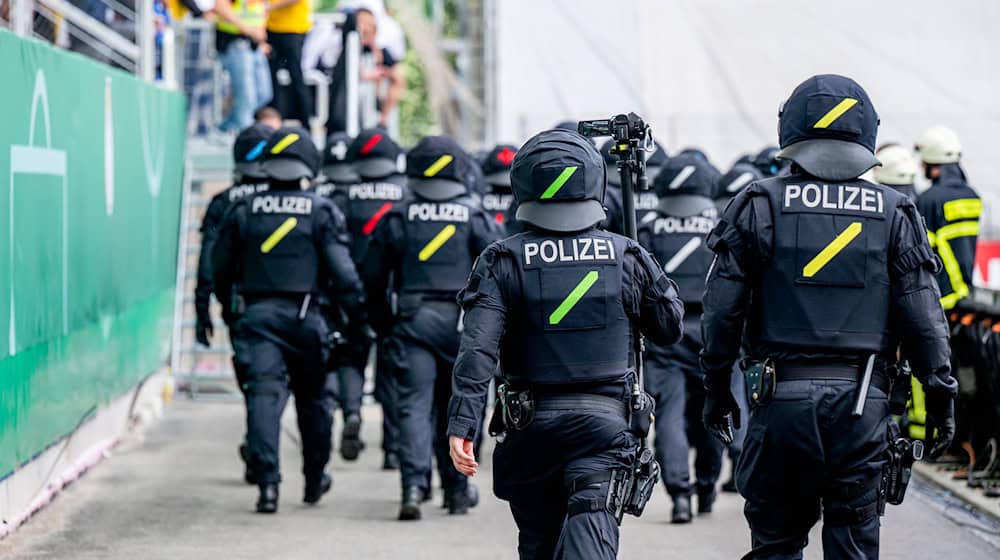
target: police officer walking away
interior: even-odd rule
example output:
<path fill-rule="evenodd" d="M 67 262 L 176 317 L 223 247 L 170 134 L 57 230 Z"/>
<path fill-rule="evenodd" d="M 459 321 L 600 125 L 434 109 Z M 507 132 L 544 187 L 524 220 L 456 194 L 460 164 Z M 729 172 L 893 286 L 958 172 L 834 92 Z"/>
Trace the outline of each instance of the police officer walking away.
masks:
<path fill-rule="evenodd" d="M 700 326 L 705 279 L 713 255 L 704 244 L 704 238 L 718 222 L 718 212 L 711 197 L 717 181 L 716 171 L 704 160 L 694 155 L 681 155 L 671 159 L 654 180 L 654 188 L 659 200 L 653 219 L 640 220 L 638 242 L 661 262 L 667 275 L 677 283 L 679 294 L 684 303 L 684 336 L 678 344 L 667 346 L 648 343 L 646 357 L 647 387 L 655 402 L 655 448 L 664 484 L 673 502 L 671 522 L 687 523 L 692 520 L 691 493 L 697 492 L 699 514 L 710 513 L 716 496 L 716 484 L 721 473 L 724 445 L 705 430 L 700 418 L 704 401 L 703 374 L 698 360 L 702 345 Z M 696 450 L 694 487 L 690 481 L 689 452 L 691 446 Z"/>
<path fill-rule="evenodd" d="M 673 284 L 652 257 L 633 240 L 595 228 L 606 218 L 602 202 L 606 186 L 604 161 L 588 139 L 572 131 L 550 130 L 531 138 L 516 155 L 511 173 L 514 194 L 520 204 L 516 215 L 528 230 L 491 245 L 479 258 L 460 299 L 465 313 L 460 353 L 454 369 L 453 395 L 448 412 L 451 457 L 459 471 L 473 476 L 478 470 L 472 444 L 481 428 L 489 383 L 499 363 L 506 384 L 499 389 L 502 403 L 490 424 L 490 433 L 498 435 L 494 458 L 494 492 L 508 502 L 519 531 L 520 559 L 581 558 L 616 558 L 621 509 L 611 512 L 631 483 L 640 437 L 630 429 L 628 404 L 635 384 L 635 341 L 640 331 L 662 346 L 680 339 L 683 308 Z"/>
<path fill-rule="evenodd" d="M 517 151 L 517 146 L 506 144 L 501 144 L 496 146 L 486 154 L 481 163 L 481 169 L 488 190 L 482 197 L 482 207 L 500 227 L 504 225 L 506 214 L 513 201 L 510 179 L 510 168 Z"/>
<path fill-rule="evenodd" d="M 950 374 L 948 332 L 933 276 L 938 267 L 913 203 L 893 190 L 857 178 L 879 162 L 874 156 L 878 117 L 866 92 L 855 81 L 839 75 L 818 75 L 797 86 L 779 116 L 780 157 L 793 163 L 789 174 L 754 182 L 733 199 L 706 243 L 716 254 L 708 278 L 704 300 L 702 361 L 708 393 L 704 413 L 706 425 L 725 440 L 741 419 L 730 389 L 730 374 L 745 330 L 750 352 L 746 368 L 753 408 L 736 478 L 752 537 L 752 549 L 744 558 L 801 558 L 810 528 L 823 516 L 823 556 L 841 559 L 873 559 L 879 555 L 880 481 L 888 447 L 890 366 L 894 365 L 899 346 L 928 391 L 929 454 L 940 455 L 954 435 L 953 400 L 958 385 Z"/>
<path fill-rule="evenodd" d="M 350 321 L 349 340 L 358 343 L 364 336 L 366 322 L 363 290 L 348 251 L 344 218 L 333 204 L 312 192 L 302 191 L 302 180 L 316 177 L 321 157 L 303 128 L 284 128 L 274 133 L 264 148 L 263 169 L 270 178 L 270 191 L 253 194 L 237 202 L 228 212 L 213 251 L 214 279 L 225 306 L 232 306 L 230 287 L 239 283 L 246 309 L 232 333 L 236 361 L 246 372 L 246 383 L 249 465 L 256 477 L 260 491 L 257 512 L 276 513 L 278 505 L 280 420 L 291 389 L 295 394 L 295 403 L 302 446 L 305 487 L 303 501 L 316 504 L 333 482 L 325 470 L 331 450 L 331 411 L 323 397 L 327 355 L 327 326 L 315 302 L 321 291 L 331 286 L 330 298 L 343 308 Z"/>
<path fill-rule="evenodd" d="M 465 283 L 476 256 L 499 236 L 490 219 L 468 194 L 466 181 L 470 159 L 452 139 L 442 136 L 424 137 L 407 155 L 406 165 L 412 197 L 389 211 L 374 230 L 362 270 L 370 301 L 372 322 L 388 335 L 386 352 L 396 371 L 402 492 L 399 520 L 415 520 L 421 517 L 420 504 L 431 496 L 432 455 L 437 454 L 437 464 L 450 514 L 465 513 L 471 505 L 467 478 L 455 470 L 448 458 L 445 437 L 445 410 L 451 393 L 450 374 L 458 349 L 460 310 L 455 297 Z M 386 298 L 389 276 L 393 276 L 399 304 L 394 317 Z"/>

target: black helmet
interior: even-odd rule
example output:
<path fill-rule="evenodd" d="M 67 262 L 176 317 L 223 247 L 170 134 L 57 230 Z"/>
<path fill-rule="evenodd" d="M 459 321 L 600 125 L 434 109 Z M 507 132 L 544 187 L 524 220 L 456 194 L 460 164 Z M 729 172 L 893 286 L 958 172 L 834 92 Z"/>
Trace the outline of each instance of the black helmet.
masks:
<path fill-rule="evenodd" d="M 406 164 L 409 188 L 424 198 L 437 201 L 450 199 L 467 193 L 469 178 L 472 170 L 469 169 L 471 157 L 463 151 L 456 141 L 447 136 L 428 136 L 423 138 L 407 153 Z"/>
<path fill-rule="evenodd" d="M 749 163 L 743 163 L 737 162 L 728 172 L 720 176 L 716 184 L 716 188 L 714 192 L 713 198 L 717 200 L 727 199 L 733 197 L 741 190 L 752 182 L 764 178 L 764 175 L 759 171 L 757 167 Z"/>
<path fill-rule="evenodd" d="M 262 167 L 267 176 L 274 179 L 284 181 L 291 181 L 304 178 L 312 179 L 316 177 L 321 163 L 321 156 L 307 131 L 300 127 L 283 127 L 272 134 L 264 148 Z"/>
<path fill-rule="evenodd" d="M 671 215 L 688 216 L 697 214 L 710 207 L 714 207 L 712 199 L 720 173 L 703 157 L 692 153 L 682 153 L 670 159 L 655 178 L 653 184 L 655 192 L 660 199 L 660 210 Z"/>
<path fill-rule="evenodd" d="M 767 146 L 753 156 L 752 163 L 756 168 L 760 174 L 766 177 L 777 176 L 785 162 L 777 158 L 780 150 L 777 146 Z"/>
<path fill-rule="evenodd" d="M 266 176 L 260 164 L 265 147 L 274 130 L 266 125 L 258 123 L 251 126 L 240 132 L 236 138 L 233 148 L 234 168 L 242 177 L 262 177 Z"/>
<path fill-rule="evenodd" d="M 600 147 L 600 152 L 605 162 L 607 180 L 608 184 L 616 188 L 620 188 L 620 177 L 617 168 L 618 157 L 610 152 L 615 144 L 614 138 L 610 138 Z M 666 163 L 668 159 L 666 152 L 659 143 L 654 141 L 654 148 L 652 152 L 648 154 L 646 160 L 647 172 L 647 176 L 651 178 L 655 177 Z"/>
<path fill-rule="evenodd" d="M 507 187 L 511 187 L 510 171 L 513 161 L 518 149 L 515 145 L 501 144 L 496 146 L 485 155 L 481 162 L 481 169 L 487 183 L 494 186 Z"/>
<path fill-rule="evenodd" d="M 352 141 L 351 137 L 345 132 L 335 132 L 327 138 L 323 154 L 323 173 L 331 182 L 344 184 L 357 182 L 361 179 L 347 160 L 348 147 Z"/>
<path fill-rule="evenodd" d="M 349 146 L 346 159 L 354 168 L 357 174 L 366 179 L 375 179 L 382 178 L 399 173 L 398 162 L 403 149 L 392 139 L 387 131 L 377 128 L 362 130 Z"/>
<path fill-rule="evenodd" d="M 841 181 L 856 178 L 880 163 L 874 154 L 879 118 L 866 91 L 852 79 L 837 74 L 812 76 L 797 87 L 783 105 L 779 115 L 779 142 L 781 150 L 777 157 L 793 161 L 809 174 L 830 181 Z"/>
<path fill-rule="evenodd" d="M 563 232 L 580 231 L 591 227 L 607 219 L 603 204 L 606 185 L 604 161 L 589 139 L 573 131 L 554 129 L 542 132 L 531 138 L 516 154 L 511 170 L 512 190 L 518 205 L 516 219 L 544 229 Z"/>

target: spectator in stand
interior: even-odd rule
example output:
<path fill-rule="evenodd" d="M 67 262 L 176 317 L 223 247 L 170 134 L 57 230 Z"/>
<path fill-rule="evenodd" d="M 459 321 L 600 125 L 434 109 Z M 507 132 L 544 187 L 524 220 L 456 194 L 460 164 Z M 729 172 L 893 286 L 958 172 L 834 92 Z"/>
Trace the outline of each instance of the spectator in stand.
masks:
<path fill-rule="evenodd" d="M 312 27 L 311 0 L 270 0 L 267 9 L 267 40 L 271 47 L 270 62 L 271 79 L 277 108 L 288 118 L 298 120 L 304 128 L 309 126 L 309 117 L 311 113 L 311 97 L 304 78 L 301 63 L 304 42 L 307 34 Z M 279 74 L 287 72 L 289 91 L 286 96 L 280 88 Z"/>
<path fill-rule="evenodd" d="M 254 111 L 270 103 L 272 96 L 272 88 L 267 57 L 271 47 L 265 42 L 266 0 L 217 0 L 216 7 L 226 5 L 243 26 L 220 19 L 216 23 L 216 47 L 223 67 L 230 76 L 231 100 L 229 112 L 219 127 L 222 132 L 229 132 L 243 130 L 252 124 Z M 251 30 L 252 34 L 245 33 L 244 29 Z"/>

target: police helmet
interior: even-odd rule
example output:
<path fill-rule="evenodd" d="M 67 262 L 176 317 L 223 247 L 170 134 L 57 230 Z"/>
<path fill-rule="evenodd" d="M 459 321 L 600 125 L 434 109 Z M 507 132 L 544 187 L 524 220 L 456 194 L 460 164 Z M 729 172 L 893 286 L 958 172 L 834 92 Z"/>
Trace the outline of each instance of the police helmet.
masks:
<path fill-rule="evenodd" d="M 292 181 L 304 178 L 312 179 L 316 177 L 321 164 L 321 155 L 305 128 L 296 127 L 283 127 L 272 134 L 264 148 L 263 160 L 261 164 L 266 175 L 271 178 L 282 181 Z"/>
<path fill-rule="evenodd" d="M 776 176 L 781 170 L 783 166 L 783 162 L 777 158 L 780 150 L 777 146 L 767 146 L 753 156 L 752 163 L 757 169 L 762 176 L 767 177 Z"/>
<path fill-rule="evenodd" d="M 957 134 L 949 128 L 942 126 L 935 126 L 928 129 L 918 138 L 915 148 L 924 163 L 934 165 L 956 163 L 960 161 L 962 147 Z"/>
<path fill-rule="evenodd" d="M 358 175 L 364 178 L 384 178 L 399 172 L 398 163 L 403 149 L 392 139 L 387 131 L 379 128 L 363 129 L 349 146 L 346 158 L 351 164 Z"/>
<path fill-rule="evenodd" d="M 428 136 L 423 138 L 407 153 L 406 164 L 409 187 L 416 193 L 424 198 L 437 201 L 450 199 L 467 193 L 469 178 L 471 174 L 469 169 L 471 157 L 463 151 L 456 141 L 447 136 Z"/>
<path fill-rule="evenodd" d="M 686 147 L 680 151 L 678 155 L 688 155 L 695 156 L 709 163 L 708 155 L 702 149 L 695 147 Z"/>
<path fill-rule="evenodd" d="M 873 170 L 874 180 L 880 184 L 893 186 L 913 184 L 920 168 L 911 151 L 897 144 L 883 146 L 875 153 L 882 165 Z"/>
<path fill-rule="evenodd" d="M 261 178 L 266 176 L 261 166 L 262 155 L 268 140 L 275 130 L 264 124 L 257 123 L 241 131 L 236 138 L 233 148 L 234 169 L 242 178 Z"/>
<path fill-rule="evenodd" d="M 603 143 L 600 149 L 601 154 L 605 162 L 606 175 L 608 184 L 614 187 L 620 188 L 620 176 L 617 168 L 618 156 L 612 154 L 611 151 L 615 144 L 614 138 L 610 138 Z M 647 154 L 646 163 L 648 177 L 655 177 L 667 162 L 668 157 L 666 152 L 659 143 L 654 141 L 653 146 L 653 151 Z"/>
<path fill-rule="evenodd" d="M 781 149 L 777 157 L 793 161 L 809 174 L 830 181 L 842 181 L 856 178 L 880 163 L 874 154 L 879 118 L 866 91 L 852 79 L 838 75 L 829 74 L 812 76 L 795 89 L 779 111 L 779 142 Z"/>
<path fill-rule="evenodd" d="M 712 200 L 719 176 L 718 172 L 707 160 L 693 153 L 681 153 L 669 160 L 667 164 L 654 179 L 653 187 L 660 200 L 660 211 L 677 216 L 688 216 L 697 214 L 708 208 L 714 207 Z"/>
<path fill-rule="evenodd" d="M 606 214 L 603 205 L 606 183 L 604 160 L 589 139 L 574 131 L 555 129 L 536 134 L 516 153 L 511 170 L 512 192 L 519 206 L 515 217 L 519 220 L 550 231 L 568 232 L 585 230 L 605 220 Z"/>
<path fill-rule="evenodd" d="M 726 173 L 720 176 L 717 182 L 713 197 L 716 200 L 727 199 L 733 197 L 745 187 L 753 182 L 765 177 L 756 166 L 749 163 L 740 163 L 738 162 Z"/>
<path fill-rule="evenodd" d="M 576 132 L 578 131 L 578 122 L 571 120 L 566 120 L 558 122 L 554 125 L 554 129 L 566 130 Z M 591 137 L 585 137 L 587 141 L 596 147 L 597 143 L 595 139 Z"/>
<path fill-rule="evenodd" d="M 345 132 L 335 132 L 327 138 L 323 154 L 323 173 L 330 181 L 343 184 L 356 182 L 360 180 L 358 174 L 347 160 L 348 148 L 352 141 L 351 137 Z"/>
<path fill-rule="evenodd" d="M 487 183 L 494 186 L 510 188 L 511 184 L 510 173 L 511 166 L 518 149 L 516 146 L 508 144 L 501 144 L 496 146 L 485 155 L 481 162 L 481 169 Z"/>

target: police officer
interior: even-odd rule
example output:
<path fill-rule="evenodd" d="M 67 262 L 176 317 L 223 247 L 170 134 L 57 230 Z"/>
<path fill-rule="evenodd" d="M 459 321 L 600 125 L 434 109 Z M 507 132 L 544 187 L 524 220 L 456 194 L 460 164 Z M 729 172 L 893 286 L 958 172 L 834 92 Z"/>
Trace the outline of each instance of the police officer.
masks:
<path fill-rule="evenodd" d="M 764 178 L 764 176 L 752 163 L 740 161 L 737 161 L 726 173 L 719 176 L 712 197 L 716 202 L 716 206 L 720 211 L 724 209 L 725 205 L 745 187 L 757 180 Z"/>
<path fill-rule="evenodd" d="M 195 305 L 196 315 L 195 336 L 198 343 L 208 348 L 214 329 L 209 309 L 213 291 L 211 258 L 212 250 L 226 211 L 234 202 L 250 194 L 268 189 L 268 181 L 260 164 L 264 146 L 274 130 L 265 124 L 257 123 L 240 132 L 235 140 L 233 149 L 234 167 L 234 184 L 213 197 L 206 210 L 201 226 L 202 240 L 198 263 L 197 280 L 195 290 Z M 224 306 L 221 315 L 228 329 L 236 320 L 231 309 Z M 245 374 L 234 360 L 234 370 L 238 386 L 242 389 L 245 379 Z M 247 465 L 243 479 L 249 484 L 257 483 L 254 474 Z M 247 463 L 247 448 L 245 441 L 238 447 L 241 458 Z"/>
<path fill-rule="evenodd" d="M 873 170 L 873 179 L 880 184 L 891 187 L 908 198 L 915 201 L 917 197 L 916 189 L 914 184 L 919 169 L 911 151 L 896 143 L 881 145 L 875 153 L 881 164 Z"/>
<path fill-rule="evenodd" d="M 697 492 L 699 514 L 710 513 L 716 496 L 715 488 L 721 471 L 724 446 L 707 432 L 699 420 L 704 401 L 703 375 L 697 358 L 703 346 L 699 325 L 705 276 L 713 255 L 704 245 L 704 238 L 718 222 L 718 212 L 711 197 L 717 182 L 716 171 L 702 158 L 690 154 L 673 157 L 654 179 L 654 188 L 659 200 L 653 219 L 640 220 L 638 242 L 664 264 L 664 271 L 677 283 L 679 295 L 684 303 L 684 335 L 680 343 L 666 347 L 648 343 L 646 356 L 647 386 L 656 403 L 655 416 L 655 448 L 664 484 L 673 502 L 671 522 L 687 523 L 692 520 L 691 493 Z M 696 482 L 693 487 L 690 480 L 689 451 L 692 446 L 696 450 L 695 469 Z M 696 411 L 691 422 L 687 423 L 688 411 Z"/>
<path fill-rule="evenodd" d="M 706 243 L 715 253 L 704 298 L 702 366 L 706 374 L 705 424 L 723 438 L 731 437 L 731 424 L 740 425 L 739 409 L 730 392 L 730 375 L 745 331 L 749 346 L 748 379 L 760 377 L 736 479 L 752 535 L 752 550 L 744 558 L 801 558 L 810 528 L 823 516 L 823 550 L 826 558 L 878 558 L 879 486 L 886 453 L 889 415 L 887 370 L 900 346 L 928 390 L 931 456 L 940 454 L 954 435 L 953 400 L 957 385 L 950 373 L 947 327 L 933 278 L 938 265 L 928 245 L 920 217 L 911 201 L 893 190 L 857 178 L 879 162 L 874 156 L 878 117 L 866 92 L 855 81 L 839 75 L 818 75 L 800 84 L 784 105 L 779 117 L 780 157 L 793 162 L 789 174 L 752 183 L 734 198 Z M 870 387 L 862 382 L 871 373 Z"/>
<path fill-rule="evenodd" d="M 406 163 L 412 197 L 388 212 L 374 231 L 362 269 L 369 296 L 373 324 L 388 325 L 387 353 L 396 371 L 402 492 L 399 520 L 415 520 L 421 518 L 420 503 L 429 497 L 433 454 L 437 454 L 437 464 L 450 513 L 465 513 L 471 505 L 466 477 L 458 473 L 448 460 L 445 436 L 445 411 L 450 393 L 450 374 L 458 349 L 460 308 L 454 299 L 467 278 L 475 257 L 499 236 L 490 219 L 468 194 L 466 179 L 470 159 L 453 139 L 443 136 L 427 136 L 408 152 Z M 397 312 L 393 316 L 385 297 L 391 275 L 398 295 Z"/>
<path fill-rule="evenodd" d="M 369 242 L 376 227 L 392 209 L 401 205 L 408 194 L 406 177 L 400 172 L 401 148 L 384 129 L 375 128 L 364 130 L 348 145 L 345 158 L 359 179 L 352 184 L 338 186 L 329 195 L 346 216 L 353 260 L 359 268 L 367 252 Z M 348 352 L 339 360 L 338 377 L 345 424 L 341 439 L 340 452 L 344 459 L 350 461 L 356 460 L 364 446 L 360 438 L 364 375 L 371 348 L 371 344 L 346 348 Z M 376 345 L 375 390 L 373 394 L 383 409 L 382 431 L 383 469 L 390 470 L 398 468 L 398 422 L 395 403 L 395 381 L 379 349 L 382 345 Z M 376 331 L 383 337 L 390 326 L 387 322 L 383 324 L 372 323 Z"/>
<path fill-rule="evenodd" d="M 333 483 L 324 470 L 329 459 L 331 444 L 331 410 L 322 395 L 326 377 L 327 326 L 315 302 L 322 290 L 331 287 L 329 298 L 343 308 L 350 321 L 349 340 L 358 343 L 363 337 L 366 322 L 363 290 L 348 251 L 345 219 L 333 204 L 312 192 L 302 191 L 302 180 L 315 178 L 320 165 L 320 155 L 304 128 L 282 128 L 273 134 L 264 148 L 263 167 L 270 179 L 270 191 L 253 194 L 237 202 L 227 213 L 219 237 L 213 249 L 214 279 L 224 306 L 235 304 L 227 297 L 233 284 L 239 283 L 246 308 L 232 334 L 236 361 L 245 372 L 246 384 L 249 464 L 256 476 L 260 491 L 257 512 L 276 513 L 278 505 L 280 419 L 291 389 L 294 395 L 302 446 L 305 487 L 303 501 L 315 504 Z"/>
<path fill-rule="evenodd" d="M 472 442 L 482 427 L 482 412 L 491 380 L 499 362 L 505 382 L 499 416 L 495 413 L 489 432 L 499 434 L 494 455 L 494 492 L 508 502 L 519 530 L 519 558 L 616 558 L 618 546 L 618 519 L 607 508 L 609 493 L 620 497 L 620 474 L 635 461 L 639 440 L 627 420 L 628 399 L 635 385 L 634 342 L 640 331 L 655 343 L 667 345 L 680 339 L 683 308 L 673 284 L 653 258 L 634 241 L 596 228 L 607 217 L 601 202 L 606 186 L 604 161 L 587 139 L 572 131 L 549 130 L 530 139 L 517 154 L 512 169 L 513 192 L 520 203 L 517 218 L 528 225 L 526 231 L 491 245 L 480 257 L 460 298 L 465 314 L 460 353 L 454 369 L 453 396 L 448 410 L 451 457 L 459 471 L 474 476 L 478 468 Z"/>
<path fill-rule="evenodd" d="M 343 187 L 360 182 L 360 178 L 351 163 L 347 160 L 348 148 L 352 141 L 352 137 L 345 132 L 335 132 L 327 138 L 323 154 L 322 172 L 319 182 L 312 188 L 317 194 L 330 198 L 338 187 Z"/>
<path fill-rule="evenodd" d="M 505 222 L 506 214 L 513 201 L 510 179 L 510 168 L 517 150 L 516 146 L 508 144 L 499 144 L 483 156 L 481 163 L 481 170 L 488 189 L 482 199 L 483 209 L 491 216 L 498 225 L 503 226 Z"/>

